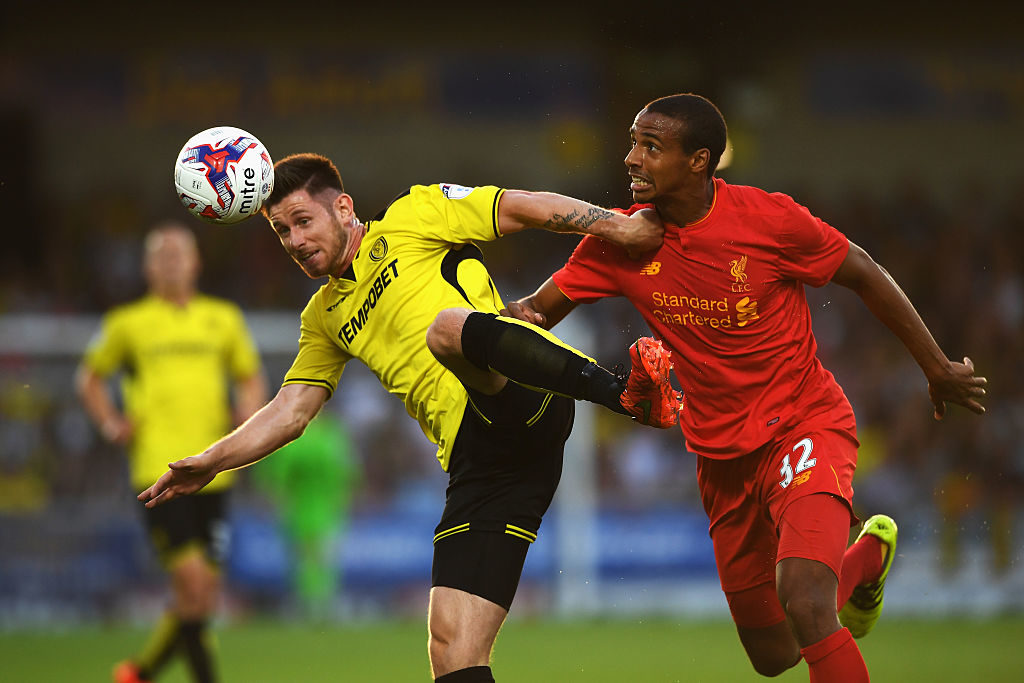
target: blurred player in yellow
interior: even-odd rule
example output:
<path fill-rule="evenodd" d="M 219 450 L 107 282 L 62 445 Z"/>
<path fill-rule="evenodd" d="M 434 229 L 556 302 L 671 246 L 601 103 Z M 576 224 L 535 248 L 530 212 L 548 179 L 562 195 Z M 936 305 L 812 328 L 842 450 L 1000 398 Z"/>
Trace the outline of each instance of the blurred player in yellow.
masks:
<path fill-rule="evenodd" d="M 193 452 L 230 431 L 257 410 L 266 401 L 266 385 L 258 355 L 239 308 L 230 302 L 200 294 L 197 289 L 200 262 L 194 234 L 180 224 L 161 224 L 145 237 L 144 268 L 149 294 L 106 314 L 99 332 L 88 347 L 77 374 L 76 387 L 87 412 L 105 439 L 129 448 L 132 485 L 138 490 L 145 488 L 184 452 Z M 226 495 L 235 475 L 226 471 L 197 496 L 182 498 L 167 506 L 145 511 L 147 528 L 160 559 L 171 575 L 172 602 L 141 653 L 115 667 L 114 680 L 118 683 L 150 682 L 174 655 L 183 655 L 194 680 L 201 683 L 217 680 L 206 625 L 217 604 L 220 587 L 220 564 L 226 549 Z M 115 402 L 107 380 L 118 371 L 122 374 L 123 410 Z"/>

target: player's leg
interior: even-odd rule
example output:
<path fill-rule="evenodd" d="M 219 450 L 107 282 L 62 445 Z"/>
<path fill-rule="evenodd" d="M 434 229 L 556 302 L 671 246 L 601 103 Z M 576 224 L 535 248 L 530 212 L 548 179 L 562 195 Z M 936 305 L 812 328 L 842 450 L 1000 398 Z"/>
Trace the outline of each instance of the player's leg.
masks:
<path fill-rule="evenodd" d="M 490 668 L 490 657 L 499 630 L 508 612 L 506 607 L 480 595 L 460 589 L 442 585 L 436 585 L 431 588 L 428 612 L 428 652 L 434 680 L 486 683 L 494 681 Z M 442 583 L 460 583 L 458 576 L 461 570 L 446 563 L 469 563 L 480 560 L 479 550 L 470 547 L 483 536 L 504 541 L 498 534 L 490 533 L 464 534 L 461 538 L 442 541 L 439 546 L 441 553 L 435 552 L 435 581 Z M 478 592 L 487 592 L 473 579 L 461 585 Z M 465 552 L 454 551 L 454 545 L 462 545 Z M 497 567 L 499 558 L 489 558 Z"/>
<path fill-rule="evenodd" d="M 502 389 L 507 377 L 527 386 L 542 388 L 564 395 L 605 404 L 614 410 L 624 412 L 617 399 L 624 387 L 616 376 L 597 365 L 592 359 L 566 344 L 547 331 L 517 320 L 460 308 L 442 310 L 428 330 L 427 345 L 437 359 L 459 377 L 463 384 L 485 394 L 493 395 Z"/>
<path fill-rule="evenodd" d="M 172 580 L 173 596 L 172 609 L 179 621 L 179 645 L 196 683 L 207 683 L 216 680 L 213 652 L 208 631 L 208 626 L 217 605 L 220 589 L 219 571 L 210 563 L 203 549 L 193 545 L 178 557 L 172 568 Z"/>
<path fill-rule="evenodd" d="M 429 654 L 434 680 L 446 683 L 493 683 L 494 679 L 490 670 L 490 658 L 494 642 L 507 613 L 504 608 L 478 596 L 452 588 L 435 587 L 431 589 L 428 614 Z"/>
<path fill-rule="evenodd" d="M 888 548 L 875 536 L 868 535 L 859 539 L 848 547 L 844 555 L 837 591 L 837 610 L 841 610 L 847 602 L 858 585 L 874 580 L 880 576 Z"/>
<path fill-rule="evenodd" d="M 763 583 L 752 588 L 726 594 L 727 599 L 740 641 L 755 671 L 763 676 L 774 677 L 789 669 L 800 661 L 800 648 L 786 619 L 778 598 L 774 581 Z"/>
<path fill-rule="evenodd" d="M 171 576 L 172 598 L 168 612 L 176 624 L 173 643 L 168 639 L 165 648 L 156 647 L 149 650 L 154 656 L 140 658 L 139 668 L 144 677 L 154 677 L 170 655 L 177 654 L 183 656 L 192 674 L 192 678 L 199 683 L 213 682 L 217 679 L 208 626 L 219 600 L 221 582 L 219 565 L 226 549 L 226 493 L 212 492 L 183 498 L 147 511 L 147 519 L 162 559 Z"/>
<path fill-rule="evenodd" d="M 572 425 L 573 401 L 510 383 L 498 394 L 490 396 L 473 391 L 452 451 L 445 508 L 436 530 L 429 621 L 429 651 L 434 675 L 446 683 L 492 681 L 489 661 L 495 638 L 513 601 L 529 547 L 536 538 L 542 518 L 552 498 L 561 473 L 563 447 Z"/>
<path fill-rule="evenodd" d="M 226 555 L 228 541 L 227 508 L 228 492 L 220 491 L 191 496 L 197 504 L 195 533 L 202 552 L 191 567 L 188 579 L 193 609 L 184 613 L 181 640 L 195 680 L 203 682 L 217 680 L 214 648 L 209 630 L 209 624 L 217 609 L 221 591 L 221 565 Z"/>
<path fill-rule="evenodd" d="M 777 584 L 779 599 L 809 669 L 811 681 L 856 682 L 868 680 L 864 660 L 849 631 L 840 625 L 836 611 L 838 583 L 851 525 L 856 519 L 852 511 L 852 481 L 856 463 L 857 440 L 852 410 L 844 402 L 829 413 L 819 415 L 777 435 L 767 446 L 757 473 L 757 491 L 765 503 L 767 515 L 777 533 Z"/>
<path fill-rule="evenodd" d="M 774 571 L 777 541 L 773 527 L 761 512 L 756 491 L 758 463 L 764 458 L 764 448 L 746 456 L 730 460 L 715 460 L 698 456 L 697 461 L 698 482 L 709 525 L 719 576 L 740 641 L 755 671 L 764 676 L 777 676 L 800 661 L 799 647 L 788 625 L 776 591 Z"/>
<path fill-rule="evenodd" d="M 841 626 L 836 610 L 838 577 L 842 563 L 849 529 L 851 513 L 847 501 L 827 493 L 815 493 L 794 499 L 784 510 L 779 526 L 779 544 L 777 572 L 778 595 L 803 656 L 808 663 L 811 682 L 859 683 L 868 681 L 867 668 L 849 630 Z"/>
<path fill-rule="evenodd" d="M 115 683 L 134 683 L 156 679 L 173 656 L 177 655 L 180 650 L 181 619 L 172 601 L 160 619 L 141 650 L 129 660 L 121 662 L 114 668 L 113 677 Z M 191 508 L 193 504 L 187 499 L 180 499 L 156 508 L 143 508 L 144 518 L 149 535 L 161 563 L 171 576 L 173 585 L 173 569 L 176 559 L 182 548 L 187 546 L 192 535 Z"/>
<path fill-rule="evenodd" d="M 673 426 L 677 421 L 679 399 L 669 380 L 669 352 L 651 338 L 641 339 L 630 351 L 633 366 L 629 382 L 599 366 L 594 360 L 563 342 L 546 330 L 514 319 L 457 308 L 442 311 L 428 330 L 427 345 L 437 359 L 459 377 L 465 385 L 486 394 L 495 394 L 505 385 L 506 377 L 520 384 L 603 405 L 616 412 L 636 417 L 646 424 L 662 427 Z"/>
<path fill-rule="evenodd" d="M 464 386 L 488 395 L 498 394 L 507 382 L 506 376 L 492 371 L 485 363 L 469 361 L 469 356 L 475 357 L 480 356 L 491 342 L 492 334 L 487 334 L 487 328 L 477 330 L 468 337 L 464 338 L 465 321 L 474 311 L 470 309 L 453 308 L 441 311 L 428 329 L 426 340 L 428 348 L 438 361 L 457 376 Z"/>
<path fill-rule="evenodd" d="M 176 615 L 170 610 L 163 614 L 140 652 L 130 660 L 119 662 L 115 667 L 113 673 L 113 683 L 141 683 L 155 679 L 178 648 L 179 621 Z"/>
<path fill-rule="evenodd" d="M 897 538 L 897 525 L 891 517 L 879 514 L 871 517 L 865 522 L 855 542 L 847 550 L 844 556 L 837 598 L 840 623 L 850 631 L 854 638 L 861 638 L 871 631 L 881 614 L 884 602 L 885 583 L 894 558 Z"/>

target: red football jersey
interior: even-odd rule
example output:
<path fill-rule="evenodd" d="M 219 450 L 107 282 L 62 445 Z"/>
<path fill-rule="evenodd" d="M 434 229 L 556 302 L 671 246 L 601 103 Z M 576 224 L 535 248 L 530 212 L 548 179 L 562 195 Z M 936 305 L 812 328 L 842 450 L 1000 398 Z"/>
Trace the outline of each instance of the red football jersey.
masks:
<path fill-rule="evenodd" d="M 714 203 L 705 218 L 683 227 L 667 225 L 662 248 L 642 261 L 630 260 L 622 249 L 594 237 L 584 237 L 565 266 L 553 275 L 554 282 L 569 299 L 584 304 L 609 296 L 625 296 L 641 313 L 654 333 L 671 349 L 676 375 L 685 395 L 680 424 L 691 451 L 711 458 L 726 459 L 748 454 L 769 440 L 775 431 L 797 419 L 829 411 L 852 411 L 839 385 L 818 359 L 803 285 L 821 286 L 829 281 L 848 253 L 849 243 L 845 236 L 786 195 L 728 183 L 716 178 Z M 635 204 L 627 213 L 651 206 Z"/>

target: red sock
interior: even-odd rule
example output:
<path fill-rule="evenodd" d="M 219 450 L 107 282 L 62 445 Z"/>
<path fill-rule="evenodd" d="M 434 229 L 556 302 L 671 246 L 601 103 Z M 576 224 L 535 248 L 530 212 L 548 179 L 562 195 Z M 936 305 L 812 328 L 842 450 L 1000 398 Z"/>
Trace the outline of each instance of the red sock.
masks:
<path fill-rule="evenodd" d="M 867 683 L 869 678 L 865 662 L 848 628 L 843 628 L 818 642 L 800 650 L 808 665 L 810 683 Z"/>
<path fill-rule="evenodd" d="M 841 609 L 849 599 L 855 587 L 878 577 L 882 570 L 881 543 L 875 536 L 866 535 L 857 542 L 849 547 L 844 555 L 838 583 L 837 598 L 837 610 Z"/>

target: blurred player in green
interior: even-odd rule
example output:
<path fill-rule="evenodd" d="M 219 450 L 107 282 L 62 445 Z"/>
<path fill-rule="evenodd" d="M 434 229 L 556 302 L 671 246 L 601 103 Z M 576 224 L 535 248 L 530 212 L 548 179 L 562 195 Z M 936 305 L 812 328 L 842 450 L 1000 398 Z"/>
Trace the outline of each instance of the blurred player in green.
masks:
<path fill-rule="evenodd" d="M 271 457 L 259 462 L 253 470 L 256 483 L 269 493 L 278 507 L 282 528 L 293 554 L 292 585 L 303 617 L 315 620 L 327 618 L 339 586 L 340 570 L 335 567 L 336 542 L 344 532 L 352 494 L 358 478 L 352 440 L 344 424 L 324 410 L 309 424 L 302 436 L 281 448 Z"/>
<path fill-rule="evenodd" d="M 197 289 L 200 261 L 193 232 L 178 224 L 163 224 L 147 234 L 144 247 L 144 270 L 150 291 L 145 296 L 106 314 L 80 365 L 76 380 L 78 393 L 90 417 L 106 440 L 129 448 L 132 485 L 138 490 L 144 488 L 175 459 L 225 434 L 252 414 L 266 401 L 266 385 L 258 355 L 239 308 L 230 302 L 200 294 Z M 202 683 L 217 680 L 207 627 L 220 595 L 220 566 L 227 544 L 226 495 L 235 473 L 224 473 L 200 495 L 175 501 L 173 505 L 145 511 L 150 537 L 171 578 L 172 598 L 167 610 L 140 654 L 115 666 L 114 679 L 117 683 L 152 681 L 174 655 L 183 655 L 195 681 Z M 106 380 L 119 371 L 122 375 L 123 411 L 116 403 Z"/>

